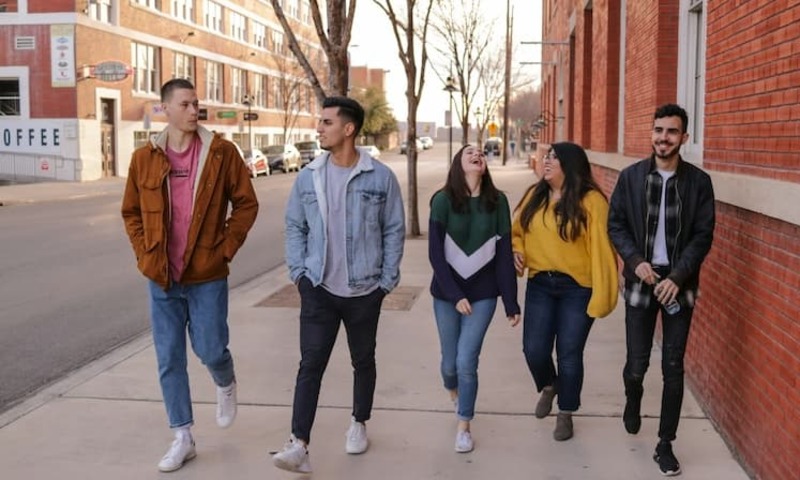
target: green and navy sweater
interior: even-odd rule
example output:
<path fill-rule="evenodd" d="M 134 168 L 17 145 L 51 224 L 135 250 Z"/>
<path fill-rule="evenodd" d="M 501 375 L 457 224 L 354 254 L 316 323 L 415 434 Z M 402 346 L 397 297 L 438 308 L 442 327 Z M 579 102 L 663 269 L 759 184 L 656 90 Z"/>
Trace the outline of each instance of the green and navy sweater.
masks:
<path fill-rule="evenodd" d="M 519 314 L 520 308 L 517 302 L 517 283 L 511 244 L 511 225 L 508 201 L 500 192 L 496 210 L 490 213 L 482 210 L 479 197 L 470 197 L 468 213 L 456 213 L 447 195 L 442 191 L 435 194 L 432 200 L 429 227 L 429 257 L 434 272 L 431 287 L 432 297 L 455 303 L 466 297 L 471 302 L 501 296 L 507 316 Z"/>

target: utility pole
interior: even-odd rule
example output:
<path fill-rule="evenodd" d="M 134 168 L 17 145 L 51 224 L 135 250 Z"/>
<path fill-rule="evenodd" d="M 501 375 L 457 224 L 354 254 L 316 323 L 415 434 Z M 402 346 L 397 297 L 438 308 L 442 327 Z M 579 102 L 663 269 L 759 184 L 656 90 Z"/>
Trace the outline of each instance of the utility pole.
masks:
<path fill-rule="evenodd" d="M 511 13 L 510 0 L 507 0 L 506 36 L 505 53 L 506 53 L 505 72 L 504 104 L 503 121 L 503 148 L 502 165 L 506 165 L 507 161 L 508 141 L 508 129 L 509 115 L 510 93 L 511 59 L 512 32 L 511 17 Z"/>

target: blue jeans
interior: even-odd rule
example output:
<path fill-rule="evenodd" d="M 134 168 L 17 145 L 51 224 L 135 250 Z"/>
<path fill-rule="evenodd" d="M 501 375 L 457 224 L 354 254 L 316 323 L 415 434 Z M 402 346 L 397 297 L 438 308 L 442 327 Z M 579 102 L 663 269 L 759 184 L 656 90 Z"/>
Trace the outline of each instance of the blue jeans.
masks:
<path fill-rule="evenodd" d="M 300 339 L 301 359 L 296 381 L 293 404 L 292 431 L 296 438 L 309 443 L 317 409 L 322 379 L 334 347 L 340 325 L 344 323 L 354 376 L 352 417 L 359 422 L 365 422 L 371 418 L 377 375 L 375 357 L 377 331 L 382 303 L 386 294 L 379 288 L 367 295 L 356 297 L 339 297 L 328 292 L 321 286 L 314 287 L 310 279 L 302 275 L 297 285 L 301 300 L 300 317 Z"/>
<path fill-rule="evenodd" d="M 209 282 L 189 285 L 173 284 L 165 291 L 156 283 L 149 281 L 152 332 L 159 370 L 159 378 L 170 427 L 174 428 L 193 425 L 193 418 L 187 367 L 186 336 L 187 327 L 193 350 L 210 372 L 215 385 L 223 387 L 230 385 L 234 380 L 234 367 L 232 357 L 227 347 L 229 339 L 227 320 L 228 306 L 228 291 L 227 278 Z"/>
<path fill-rule="evenodd" d="M 463 315 L 456 310 L 453 303 L 434 297 L 433 305 L 441 346 L 441 373 L 445 389 L 458 391 L 458 420 L 471 421 L 474 415 L 478 386 L 478 378 L 477 373 L 480 353 L 485 335 L 496 309 L 497 298 L 485 299 L 472 303 L 472 315 Z"/>
<path fill-rule="evenodd" d="M 558 393 L 558 406 L 561 411 L 576 411 L 579 407 L 584 373 L 583 360 L 583 351 L 594 319 L 588 316 L 586 312 L 592 292 L 590 288 L 582 287 L 571 276 L 558 272 L 540 272 L 528 280 L 525 303 L 523 335 L 523 351 L 538 391 L 547 386 L 555 386 Z M 552 355 L 555 342 L 558 369 L 553 363 Z"/>

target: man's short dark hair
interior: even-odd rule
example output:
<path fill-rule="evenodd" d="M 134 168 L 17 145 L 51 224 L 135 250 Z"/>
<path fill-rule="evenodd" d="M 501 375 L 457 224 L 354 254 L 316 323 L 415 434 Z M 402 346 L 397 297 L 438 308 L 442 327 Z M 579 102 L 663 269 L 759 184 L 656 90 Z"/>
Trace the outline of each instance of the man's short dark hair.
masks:
<path fill-rule="evenodd" d="M 680 118 L 682 123 L 682 133 L 686 133 L 688 126 L 688 116 L 685 110 L 680 106 L 676 104 L 664 104 L 657 108 L 654 115 L 654 120 L 662 118 L 676 116 Z"/>
<path fill-rule="evenodd" d="M 170 99 L 171 95 L 174 90 L 183 89 L 195 90 L 195 88 L 191 81 L 181 78 L 175 78 L 163 84 L 161 88 L 160 93 L 161 102 L 165 103 Z"/>
<path fill-rule="evenodd" d="M 358 135 L 363 125 L 365 116 L 365 112 L 362 106 L 357 101 L 347 97 L 341 96 L 333 96 L 329 97 L 326 97 L 321 108 L 326 108 L 339 107 L 338 116 L 343 117 L 348 121 L 352 122 L 355 126 L 354 136 Z"/>

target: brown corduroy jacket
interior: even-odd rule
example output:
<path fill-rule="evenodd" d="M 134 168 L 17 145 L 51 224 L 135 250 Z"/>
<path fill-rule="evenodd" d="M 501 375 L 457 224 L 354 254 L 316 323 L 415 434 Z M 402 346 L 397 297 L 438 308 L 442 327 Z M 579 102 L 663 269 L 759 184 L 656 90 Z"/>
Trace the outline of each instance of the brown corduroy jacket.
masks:
<path fill-rule="evenodd" d="M 202 145 L 194 186 L 193 211 L 184 258 L 185 268 L 179 283 L 195 284 L 226 278 L 229 273 L 228 265 L 244 241 L 257 216 L 258 206 L 249 171 L 234 145 L 220 136 L 199 126 L 198 132 Z M 168 178 L 170 166 L 166 153 L 167 132 L 165 130 L 150 142 L 133 153 L 121 209 L 125 227 L 137 259 L 138 268 L 146 276 L 166 290 L 174 279 L 170 279 L 167 247 L 170 222 L 170 195 Z M 229 202 L 233 206 L 229 217 L 227 213 Z"/>

